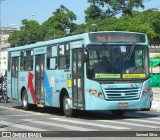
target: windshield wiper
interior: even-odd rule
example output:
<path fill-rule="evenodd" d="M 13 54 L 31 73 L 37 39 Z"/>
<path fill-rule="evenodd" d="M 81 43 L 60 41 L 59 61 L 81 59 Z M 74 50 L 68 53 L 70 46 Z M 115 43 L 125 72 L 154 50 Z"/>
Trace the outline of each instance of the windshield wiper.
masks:
<path fill-rule="evenodd" d="M 108 51 L 110 52 L 108 53 L 111 53 L 111 49 L 106 42 L 104 44 L 103 42 L 104 49 Z"/>
<path fill-rule="evenodd" d="M 135 47 L 135 44 L 133 44 L 126 58 L 124 59 L 126 60 L 130 60 L 130 58 L 132 54 Z"/>

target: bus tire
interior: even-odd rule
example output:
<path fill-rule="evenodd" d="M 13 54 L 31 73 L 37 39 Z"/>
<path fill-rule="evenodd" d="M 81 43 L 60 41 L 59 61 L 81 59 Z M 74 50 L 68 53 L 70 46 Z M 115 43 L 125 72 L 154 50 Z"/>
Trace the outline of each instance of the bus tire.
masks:
<path fill-rule="evenodd" d="M 28 110 L 29 108 L 28 98 L 27 91 L 25 90 L 23 90 L 22 97 L 22 105 L 24 110 Z"/>
<path fill-rule="evenodd" d="M 63 111 L 65 116 L 68 117 L 72 117 L 73 115 L 73 109 L 71 107 L 71 101 L 68 96 L 69 95 L 64 95 L 63 100 Z"/>
<path fill-rule="evenodd" d="M 123 110 L 113 110 L 112 113 L 114 116 L 119 117 L 124 116 L 122 115 L 126 112 Z"/>

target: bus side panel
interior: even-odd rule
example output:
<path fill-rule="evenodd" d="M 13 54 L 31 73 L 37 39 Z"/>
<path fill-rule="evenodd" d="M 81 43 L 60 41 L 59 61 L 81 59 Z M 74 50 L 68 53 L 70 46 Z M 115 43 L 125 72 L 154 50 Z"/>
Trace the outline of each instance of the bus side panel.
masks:
<path fill-rule="evenodd" d="M 44 86 L 46 88 L 44 88 L 46 96 L 44 97 L 46 97 L 45 100 L 45 105 L 47 106 L 60 107 L 59 97 L 60 93 L 60 91 L 62 87 L 63 86 L 59 84 L 59 85 L 57 84 L 59 81 L 58 79 L 59 75 L 58 77 L 59 73 L 58 70 L 47 70 L 46 72 L 45 70 L 44 77 L 44 81 L 45 79 Z M 59 86 L 61 87 L 60 89 Z"/>
<path fill-rule="evenodd" d="M 44 72 L 44 85 L 45 99 L 45 105 L 48 106 L 55 106 L 55 103 L 52 102 L 53 96 L 54 95 L 53 88 L 54 84 L 53 86 L 54 83 L 54 80 L 52 74 L 51 75 L 51 70 L 47 70 L 45 71 Z"/>
<path fill-rule="evenodd" d="M 10 98 L 12 98 L 11 91 L 11 71 L 9 72 L 7 72 L 7 96 Z"/>
<path fill-rule="evenodd" d="M 19 91 L 17 91 L 18 83 L 18 79 L 16 78 L 12 78 L 12 80 L 11 84 L 13 85 L 12 88 L 12 98 L 16 100 L 19 100 L 19 96 L 17 92 Z"/>
<path fill-rule="evenodd" d="M 34 83 L 34 78 L 33 79 L 30 78 L 32 77 L 28 76 L 32 74 L 33 76 L 34 77 L 34 75 L 31 73 L 33 72 L 25 71 L 21 71 L 23 72 L 19 72 L 19 91 L 20 95 L 23 87 L 24 88 L 27 90 L 28 98 L 28 102 L 32 104 L 34 103 L 35 99 L 34 100 L 35 95 L 35 91 L 34 88 L 35 90 L 34 86 L 35 88 Z"/>
<path fill-rule="evenodd" d="M 72 95 L 70 94 L 69 93 L 71 93 L 71 88 L 67 88 L 67 74 L 71 74 L 67 72 L 64 72 L 64 70 L 46 70 L 44 76 L 44 81 L 45 79 L 44 86 L 46 88 L 44 88 L 46 96 L 45 101 L 45 105 L 47 106 L 60 107 L 60 93 L 63 88 L 67 90 L 67 91 L 70 97 Z"/>
<path fill-rule="evenodd" d="M 29 103 L 34 104 L 36 103 L 36 98 L 35 83 L 35 76 L 34 72 L 30 71 L 28 71 L 27 79 L 27 83 L 25 84 L 27 84 L 27 88 L 28 100 Z"/>

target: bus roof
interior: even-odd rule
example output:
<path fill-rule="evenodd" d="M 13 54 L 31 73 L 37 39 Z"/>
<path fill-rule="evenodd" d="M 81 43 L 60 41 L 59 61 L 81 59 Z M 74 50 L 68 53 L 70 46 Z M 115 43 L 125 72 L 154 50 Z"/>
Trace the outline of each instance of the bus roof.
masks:
<path fill-rule="evenodd" d="M 50 45 L 55 44 L 61 44 L 59 43 L 63 44 L 61 43 L 66 42 L 77 40 L 80 40 L 84 38 L 86 36 L 87 36 L 88 33 L 83 33 L 85 34 L 82 34 L 70 36 L 65 37 L 52 40 L 45 41 L 37 42 L 36 43 L 22 46 L 15 47 L 13 48 L 9 48 L 8 51 L 13 51 L 18 50 L 29 49 L 37 47 Z"/>
<path fill-rule="evenodd" d="M 47 46 L 55 44 L 61 44 L 65 42 L 80 40 L 85 39 L 89 41 L 91 41 L 95 42 L 95 40 L 91 40 L 93 39 L 89 38 L 89 35 L 102 34 L 108 33 L 110 34 L 115 33 L 119 34 L 117 33 L 125 33 L 134 34 L 141 35 L 145 36 L 146 39 L 146 34 L 137 32 L 133 32 L 121 31 L 100 31 L 98 32 L 91 32 L 75 35 L 65 37 L 52 40 L 47 41 L 37 42 L 36 43 L 22 46 L 15 47 L 13 48 L 9 48 L 8 51 L 14 51 L 18 50 L 29 49 L 38 47 L 43 46 Z"/>

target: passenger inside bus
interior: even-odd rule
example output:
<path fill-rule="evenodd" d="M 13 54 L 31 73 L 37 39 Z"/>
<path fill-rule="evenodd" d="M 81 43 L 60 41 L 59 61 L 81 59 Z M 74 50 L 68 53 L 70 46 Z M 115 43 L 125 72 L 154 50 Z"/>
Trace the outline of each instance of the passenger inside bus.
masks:
<path fill-rule="evenodd" d="M 108 72 L 109 70 L 109 63 L 106 56 L 102 56 L 99 62 L 94 64 L 94 67 L 93 65 L 95 72 L 104 73 Z"/>

